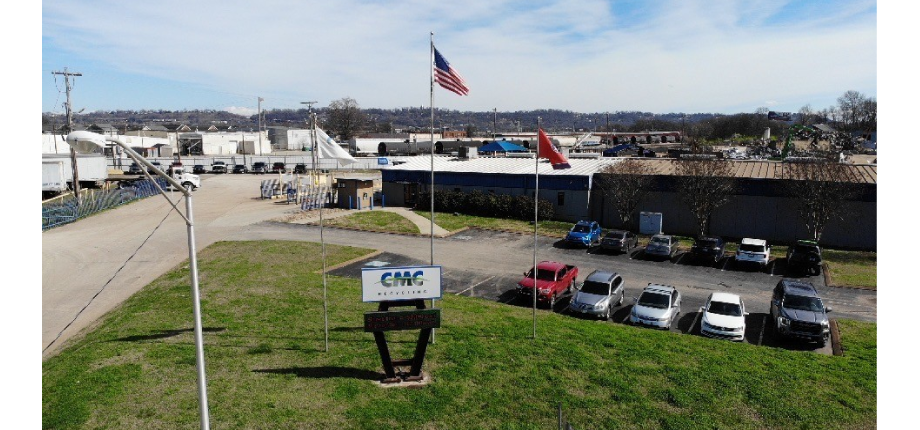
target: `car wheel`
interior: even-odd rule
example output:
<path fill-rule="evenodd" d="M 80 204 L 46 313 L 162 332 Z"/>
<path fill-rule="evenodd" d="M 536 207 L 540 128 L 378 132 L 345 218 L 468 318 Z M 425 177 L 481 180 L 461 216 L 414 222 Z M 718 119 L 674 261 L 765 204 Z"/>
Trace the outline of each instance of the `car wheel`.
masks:
<path fill-rule="evenodd" d="M 611 313 L 610 306 L 608 306 L 603 317 L 604 322 L 605 321 L 609 321 L 611 318 Z"/>
<path fill-rule="evenodd" d="M 551 297 L 550 299 L 549 306 L 551 310 L 554 309 L 556 302 L 556 294 L 554 293 Z"/>

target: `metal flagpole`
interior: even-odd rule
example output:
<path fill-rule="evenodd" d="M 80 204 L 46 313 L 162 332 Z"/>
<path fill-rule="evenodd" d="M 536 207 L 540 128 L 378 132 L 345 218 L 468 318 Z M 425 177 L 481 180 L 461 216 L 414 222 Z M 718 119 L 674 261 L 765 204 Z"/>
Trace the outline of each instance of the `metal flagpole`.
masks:
<path fill-rule="evenodd" d="M 540 144 L 539 140 L 540 122 L 539 116 L 537 119 L 538 130 L 537 143 L 535 157 L 535 172 L 534 213 L 534 239 L 533 262 L 533 308 L 532 312 L 533 316 L 533 337 L 535 340 L 537 335 L 536 328 L 536 319 L 537 297 L 538 290 L 537 287 L 537 242 L 538 220 L 539 174 L 539 162 Z"/>
<path fill-rule="evenodd" d="M 325 352 L 329 352 L 329 337 L 327 295 L 326 251 L 324 239 L 323 207 L 325 203 L 325 196 L 321 197 L 319 213 L 320 217 L 320 231 L 322 255 L 322 272 L 323 294 L 324 337 L 325 343 Z M 312 135 L 314 154 L 318 148 L 316 129 L 316 113 L 312 113 L 313 126 L 312 131 Z M 317 185 L 317 176 L 314 176 L 314 184 L 311 184 L 311 188 Z M 314 163 L 313 169 L 314 175 L 316 175 L 316 163 Z"/>
<path fill-rule="evenodd" d="M 434 122 L 434 74 L 433 70 L 435 61 L 434 57 L 433 32 L 430 32 L 430 60 L 429 64 L 430 74 L 430 133 L 430 164 L 431 168 L 430 175 L 430 258 L 430 264 L 434 266 L 434 152 L 434 134 L 433 130 Z M 431 329 L 431 343 L 435 342 L 435 329 Z M 435 299 L 431 299 L 431 307 L 435 308 Z"/>

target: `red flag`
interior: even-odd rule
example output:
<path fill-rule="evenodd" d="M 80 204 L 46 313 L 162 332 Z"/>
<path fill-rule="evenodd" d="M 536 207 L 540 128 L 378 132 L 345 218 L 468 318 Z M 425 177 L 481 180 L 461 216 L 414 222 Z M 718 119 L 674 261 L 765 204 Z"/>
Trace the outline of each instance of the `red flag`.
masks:
<path fill-rule="evenodd" d="M 552 165 L 553 169 L 565 169 L 571 167 L 566 158 L 552 143 L 541 127 L 539 130 L 539 157 L 549 159 Z"/>

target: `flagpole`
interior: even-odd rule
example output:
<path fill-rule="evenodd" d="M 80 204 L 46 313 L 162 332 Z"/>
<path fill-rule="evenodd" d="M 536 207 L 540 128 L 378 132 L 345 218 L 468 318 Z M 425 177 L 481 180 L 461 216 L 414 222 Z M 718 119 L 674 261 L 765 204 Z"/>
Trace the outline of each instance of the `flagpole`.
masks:
<path fill-rule="evenodd" d="M 325 203 L 324 195 L 321 199 L 319 211 L 321 244 L 322 254 L 322 272 L 323 294 L 324 337 L 325 345 L 325 352 L 329 352 L 329 339 L 327 293 L 327 285 L 326 252 L 324 237 L 323 207 Z M 313 126 L 312 130 L 313 150 L 313 155 L 314 159 L 313 168 L 314 178 L 310 188 L 312 188 L 318 185 L 318 178 L 316 170 L 316 162 L 318 158 L 316 154 L 318 147 L 316 128 L 316 113 L 312 113 Z"/>
<path fill-rule="evenodd" d="M 434 124 L 434 60 L 433 32 L 430 32 L 430 60 L 429 64 L 430 78 L 430 162 L 431 169 L 430 174 L 430 264 L 434 266 L 434 152 L 434 134 L 433 130 Z M 430 341 L 433 344 L 435 340 L 435 330 L 432 328 Z M 435 299 L 431 299 L 431 307 L 435 308 Z"/>
<path fill-rule="evenodd" d="M 533 286 L 533 308 L 532 312 L 533 316 L 533 339 L 536 339 L 537 334 L 536 329 L 536 319 L 537 297 L 538 290 L 537 287 L 537 242 L 538 220 L 539 180 L 539 154 L 540 150 L 539 137 L 539 133 L 541 129 L 540 122 L 540 116 L 537 119 L 538 132 L 535 159 L 535 173 L 534 214 L 534 239 L 533 262 L 533 275 L 534 279 Z"/>

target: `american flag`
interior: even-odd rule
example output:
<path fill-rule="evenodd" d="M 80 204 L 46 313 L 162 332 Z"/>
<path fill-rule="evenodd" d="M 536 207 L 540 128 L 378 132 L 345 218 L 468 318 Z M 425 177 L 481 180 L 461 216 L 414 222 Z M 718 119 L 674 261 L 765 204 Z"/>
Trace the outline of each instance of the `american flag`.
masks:
<path fill-rule="evenodd" d="M 468 95 L 469 90 L 461 76 L 457 72 L 440 53 L 435 47 L 434 50 L 435 59 L 434 68 L 434 80 L 442 87 L 461 96 Z"/>

